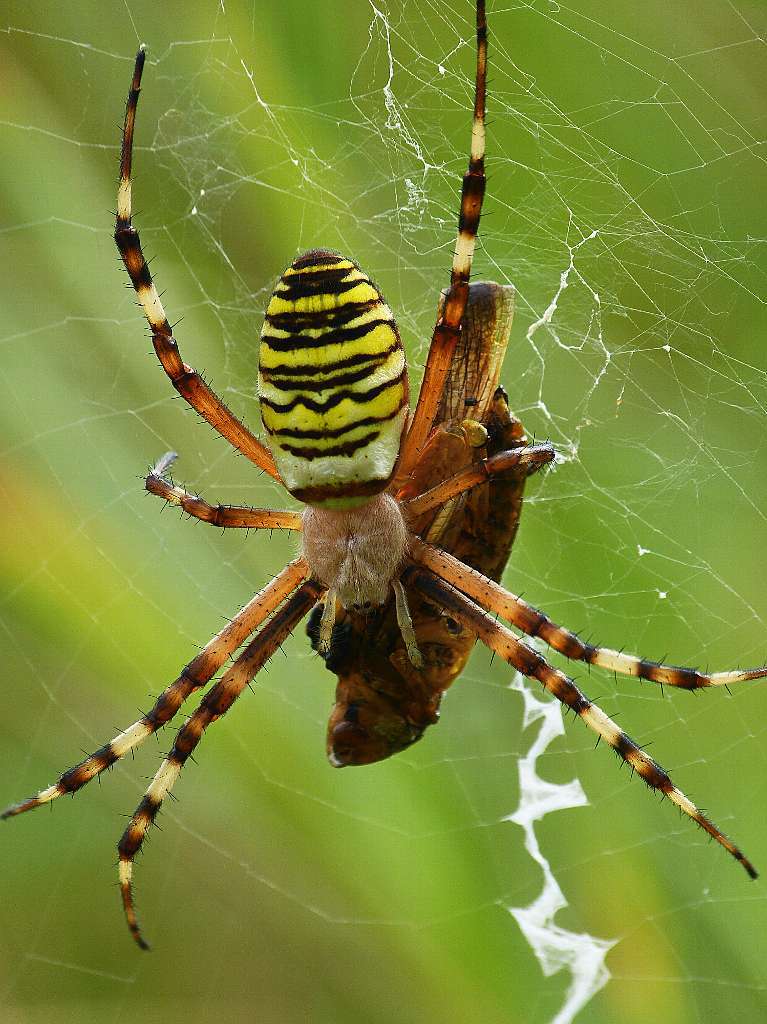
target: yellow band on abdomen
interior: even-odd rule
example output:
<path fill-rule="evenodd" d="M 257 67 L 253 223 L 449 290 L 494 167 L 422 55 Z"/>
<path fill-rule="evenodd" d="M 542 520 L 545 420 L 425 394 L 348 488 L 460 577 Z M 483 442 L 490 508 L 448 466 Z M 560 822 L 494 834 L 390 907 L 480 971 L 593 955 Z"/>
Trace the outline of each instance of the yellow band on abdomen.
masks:
<path fill-rule="evenodd" d="M 408 389 L 406 360 L 393 315 L 377 288 L 353 261 L 327 250 L 314 250 L 296 259 L 279 280 L 266 311 L 259 358 L 259 394 L 262 418 L 274 459 L 287 490 L 309 504 L 338 503 L 383 491 L 393 473 L 407 416 Z"/>

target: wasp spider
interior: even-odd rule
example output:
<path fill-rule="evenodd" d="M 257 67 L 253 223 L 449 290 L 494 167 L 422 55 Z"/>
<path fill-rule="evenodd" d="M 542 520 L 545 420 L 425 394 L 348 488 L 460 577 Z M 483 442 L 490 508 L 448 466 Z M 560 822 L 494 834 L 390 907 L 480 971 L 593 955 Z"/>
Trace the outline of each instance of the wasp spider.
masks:
<path fill-rule="evenodd" d="M 469 166 L 463 178 L 458 232 L 450 282 L 437 319 L 415 411 L 409 415 L 407 365 L 394 317 L 376 286 L 352 259 L 322 248 L 299 255 L 280 277 L 266 311 L 259 356 L 259 399 L 268 448 L 241 423 L 182 358 L 132 224 L 131 169 L 135 118 L 145 57 L 143 47 L 137 55 L 125 116 L 115 232 L 116 243 L 151 329 L 155 353 L 177 392 L 239 452 L 306 505 L 303 513 L 209 504 L 172 483 L 167 474 L 173 454 L 163 457 L 145 481 L 148 491 L 217 527 L 303 531 L 303 550 L 192 659 L 142 718 L 33 797 L 6 809 L 4 817 L 14 816 L 79 789 L 171 720 L 189 696 L 204 687 L 231 656 L 247 643 L 183 725 L 119 842 L 119 881 L 127 923 L 136 942 L 145 949 L 132 898 L 132 863 L 163 802 L 207 728 L 227 711 L 275 650 L 314 607 L 310 633 L 331 670 L 345 659 L 333 650 L 352 639 L 363 678 L 355 695 L 337 705 L 328 736 L 332 764 L 358 764 L 378 760 L 413 742 L 436 716 L 439 694 L 460 670 L 476 637 L 572 710 L 655 790 L 659 790 L 756 877 L 750 861 L 674 784 L 667 773 L 561 672 L 494 618 L 498 616 L 570 658 L 643 679 L 686 689 L 726 685 L 767 675 L 765 668 L 704 674 L 589 645 L 497 584 L 516 528 L 523 478 L 555 457 L 550 444 L 527 445 L 487 367 L 474 374 L 475 383 L 491 386 L 478 419 L 479 396 L 465 392 L 463 417 L 445 412 L 445 399 L 460 363 L 488 354 L 487 332 L 496 332 L 501 355 L 511 317 L 508 289 L 493 285 L 468 285 L 485 187 L 485 112 L 487 35 L 484 0 L 477 0 L 476 88 Z M 388 641 L 403 684 L 397 692 L 376 686 L 365 666 L 385 675 L 379 649 L 364 623 L 386 614 L 397 624 Z M 481 506 L 480 496 L 505 494 L 507 511 Z M 473 545 L 450 530 L 471 534 L 469 519 L 475 519 Z M 486 310 L 469 326 L 473 307 Z"/>

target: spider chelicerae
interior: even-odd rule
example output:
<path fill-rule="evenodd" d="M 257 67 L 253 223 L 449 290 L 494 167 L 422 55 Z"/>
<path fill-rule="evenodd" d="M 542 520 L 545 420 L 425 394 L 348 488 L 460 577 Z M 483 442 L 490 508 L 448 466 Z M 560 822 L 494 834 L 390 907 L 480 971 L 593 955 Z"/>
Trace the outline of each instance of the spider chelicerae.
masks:
<path fill-rule="evenodd" d="M 259 398 L 268 447 L 231 413 L 193 368 L 184 363 L 147 265 L 132 217 L 131 173 L 134 125 L 146 52 L 139 50 L 126 106 L 115 231 L 116 243 L 151 329 L 155 353 L 177 392 L 240 453 L 306 505 L 304 512 L 211 505 L 169 479 L 172 452 L 162 458 L 146 479 L 146 488 L 196 518 L 223 528 L 301 530 L 303 551 L 241 609 L 181 672 L 143 717 L 34 796 L 5 810 L 3 818 L 16 815 L 78 790 L 171 720 L 189 696 L 207 685 L 230 657 L 235 658 L 179 731 L 119 842 L 119 882 L 127 923 L 138 945 L 148 949 L 136 919 L 132 891 L 132 864 L 162 804 L 209 725 L 225 714 L 263 665 L 308 612 L 315 645 L 332 671 L 339 622 L 349 625 L 368 696 L 345 701 L 331 724 L 327 749 L 333 765 L 369 763 L 412 744 L 435 717 L 438 697 L 420 700 L 418 681 L 431 679 L 432 691 L 441 693 L 459 672 L 476 638 L 571 709 L 654 789 L 659 790 L 756 877 L 751 861 L 672 783 L 668 774 L 563 674 L 494 617 L 498 616 L 567 657 L 654 682 L 691 690 L 764 677 L 767 668 L 703 674 L 693 669 L 664 665 L 584 642 L 498 584 L 520 513 L 521 484 L 508 494 L 512 507 L 506 518 L 489 510 L 486 523 L 473 524 L 480 545 L 494 531 L 502 536 L 492 558 L 480 549 L 463 561 L 455 555 L 468 547 L 458 541 L 437 545 L 452 520 L 466 533 L 478 507 L 468 504 L 503 480 L 520 481 L 555 458 L 551 444 L 527 444 L 520 426 L 508 416 L 502 389 L 495 389 L 480 419 L 471 416 L 481 400 L 467 393 L 462 415 L 449 421 L 443 407 L 457 363 L 474 358 L 472 337 L 481 349 L 492 318 L 510 324 L 507 290 L 495 285 L 468 285 L 485 187 L 485 115 L 487 32 L 484 0 L 477 0 L 476 86 L 469 166 L 463 178 L 458 233 L 448 290 L 442 299 L 415 411 L 409 416 L 407 366 L 395 320 L 378 289 L 354 261 L 324 248 L 297 257 L 279 279 L 266 312 L 259 357 Z M 399 654 L 399 692 L 376 691 L 367 668 L 374 660 L 374 643 L 364 624 L 383 615 L 386 608 L 395 623 L 390 655 Z M 502 420 L 508 430 L 491 439 L 487 426 Z M 471 310 L 484 303 L 478 327 L 470 325 Z M 427 609 L 424 628 L 410 608 Z M 419 721 L 419 699 L 428 710 Z"/>

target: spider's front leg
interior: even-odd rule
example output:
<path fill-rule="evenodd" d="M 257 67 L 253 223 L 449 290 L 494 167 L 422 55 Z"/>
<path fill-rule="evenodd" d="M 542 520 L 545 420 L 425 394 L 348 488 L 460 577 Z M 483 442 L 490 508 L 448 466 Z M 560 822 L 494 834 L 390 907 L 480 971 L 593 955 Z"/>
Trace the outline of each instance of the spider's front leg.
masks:
<path fill-rule="evenodd" d="M 231 667 L 205 696 L 196 710 L 177 734 L 172 748 L 158 770 L 118 844 L 119 860 L 119 880 L 122 900 L 128 926 L 137 944 L 144 949 L 150 948 L 140 931 L 135 911 L 132 887 L 132 865 L 149 829 L 155 820 L 164 799 L 172 789 L 186 762 L 196 748 L 208 726 L 225 714 L 257 673 L 281 645 L 322 594 L 323 588 L 313 581 L 307 581 L 286 601 L 247 646 Z"/>
<path fill-rule="evenodd" d="M 690 668 L 658 663 L 623 652 L 586 643 L 570 631 L 556 624 L 542 612 L 528 604 L 519 597 L 446 552 L 413 537 L 410 549 L 412 558 L 469 596 L 486 611 L 500 616 L 528 635 L 540 637 L 553 649 L 573 660 L 578 660 L 622 674 L 687 690 L 716 686 L 724 686 L 767 677 L 767 667 L 724 671 L 709 674 Z M 416 505 L 420 498 L 409 505 Z"/>
<path fill-rule="evenodd" d="M 290 595 L 308 575 L 308 568 L 302 559 L 295 559 L 261 591 L 253 597 L 223 629 L 211 639 L 197 656 L 185 666 L 176 680 L 162 692 L 151 709 L 136 722 L 78 764 L 64 772 L 54 784 L 40 791 L 36 795 L 9 807 L 0 814 L 0 819 L 10 818 L 48 803 L 65 794 L 73 794 L 140 744 L 170 721 L 187 698 L 206 685 L 232 654 L 278 605 Z"/>
<path fill-rule="evenodd" d="M 757 872 L 746 856 L 684 793 L 675 786 L 667 772 L 651 758 L 595 704 L 591 702 L 565 674 L 549 665 L 540 654 L 521 641 L 509 630 L 493 620 L 476 604 L 453 587 L 426 569 L 414 566 L 404 573 L 407 582 L 447 611 L 475 633 L 484 644 L 524 675 L 536 679 L 565 706 L 574 712 L 627 763 L 636 771 L 649 787 L 662 793 L 735 858 L 752 878 L 757 878 Z"/>

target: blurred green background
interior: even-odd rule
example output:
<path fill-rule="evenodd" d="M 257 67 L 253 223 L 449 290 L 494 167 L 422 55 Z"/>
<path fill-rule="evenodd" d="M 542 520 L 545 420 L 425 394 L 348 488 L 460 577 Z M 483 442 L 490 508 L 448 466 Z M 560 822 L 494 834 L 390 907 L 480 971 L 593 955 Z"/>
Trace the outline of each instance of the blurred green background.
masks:
<path fill-rule="evenodd" d="M 398 314 L 417 380 L 453 244 L 458 180 L 466 162 L 473 69 L 472 4 L 208 0 L 184 6 L 149 2 L 52 4 L 9 2 L 0 32 L 2 196 L 0 638 L 5 681 L 3 804 L 27 795 L 123 727 L 292 552 L 289 538 L 225 535 L 185 520 L 141 492 L 144 467 L 170 447 L 182 453 L 177 477 L 214 501 L 285 505 L 287 500 L 171 396 L 110 239 L 123 105 L 137 43 L 150 47 L 137 131 L 136 220 L 185 355 L 254 427 L 255 359 L 260 317 L 276 276 L 298 251 L 320 244 L 349 251 L 374 276 Z M 562 464 L 534 482 L 506 582 L 560 621 L 608 645 L 717 669 L 765 661 L 767 504 L 764 149 L 767 10 L 761 0 L 608 3 L 603 0 L 505 5 L 491 1 L 490 183 L 475 274 L 516 285 L 519 306 L 503 381 L 529 430 L 558 444 Z M 539 724 L 525 728 L 511 673 L 480 650 L 444 703 L 442 720 L 412 751 L 372 768 L 335 772 L 324 760 L 324 732 L 334 684 L 299 632 L 201 746 L 137 869 L 138 906 L 153 953 L 133 948 L 118 908 L 114 845 L 170 737 L 167 733 L 76 798 L 4 825 L 0 850 L 1 1019 L 16 1024 L 131 1021 L 538 1022 L 553 1020 L 572 980 L 567 969 L 546 978 L 508 909 L 533 902 L 543 878 L 511 816 L 520 801 L 517 763 L 536 740 Z M 766 890 L 600 750 L 579 722 L 570 721 L 537 766 L 551 784 L 580 779 L 590 805 L 547 815 L 536 834 L 570 906 L 556 917 L 561 927 L 616 942 L 606 961 L 613 978 L 578 1015 L 587 1022 L 764 1020 Z M 767 872 L 767 826 L 764 819 L 766 688 L 759 684 L 694 697 L 578 670 L 586 691 L 622 722 Z"/>

